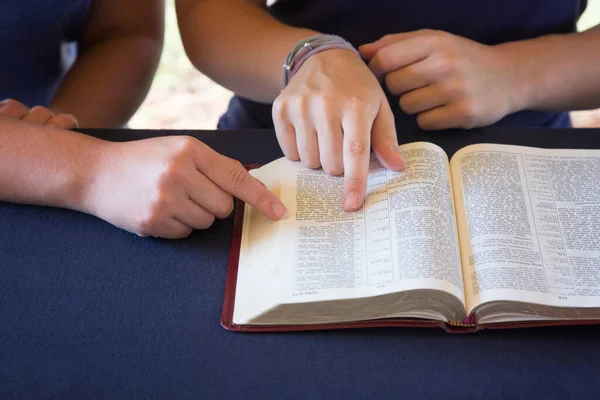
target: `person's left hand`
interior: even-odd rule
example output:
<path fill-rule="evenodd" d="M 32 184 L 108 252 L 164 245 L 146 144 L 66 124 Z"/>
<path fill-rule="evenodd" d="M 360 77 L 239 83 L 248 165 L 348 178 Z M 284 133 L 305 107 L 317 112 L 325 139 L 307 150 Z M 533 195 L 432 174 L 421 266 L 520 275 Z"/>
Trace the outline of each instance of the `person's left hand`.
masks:
<path fill-rule="evenodd" d="M 484 45 L 446 32 L 429 30 L 421 30 L 407 33 L 388 35 L 375 42 L 361 46 L 359 50 L 362 56 L 370 61 L 369 66 L 375 75 L 383 79 L 389 91 L 394 95 L 400 96 L 399 104 L 402 110 L 408 114 L 418 114 L 417 121 L 421 129 L 432 130 L 452 128 L 471 128 L 489 125 L 520 109 L 518 92 L 515 80 L 517 58 L 498 47 Z"/>
<path fill-rule="evenodd" d="M 0 102 L 0 116 L 3 116 L 38 125 L 52 126 L 63 129 L 70 130 L 78 128 L 79 126 L 77 119 L 71 114 L 65 113 L 55 113 L 47 108 L 42 106 L 37 106 L 30 108 L 18 101 L 13 99 L 6 99 Z"/>

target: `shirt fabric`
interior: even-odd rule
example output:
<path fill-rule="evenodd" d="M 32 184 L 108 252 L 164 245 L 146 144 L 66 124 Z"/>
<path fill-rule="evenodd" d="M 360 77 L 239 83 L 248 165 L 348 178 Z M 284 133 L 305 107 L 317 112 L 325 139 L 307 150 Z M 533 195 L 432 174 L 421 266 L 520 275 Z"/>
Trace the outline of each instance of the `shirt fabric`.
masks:
<path fill-rule="evenodd" d="M 488 45 L 533 38 L 549 34 L 562 34 L 576 32 L 576 23 L 587 4 L 587 0 L 485 0 L 458 0 L 452 1 L 432 0 L 410 1 L 388 0 L 279 0 L 269 7 L 270 14 L 282 22 L 293 26 L 308 28 L 321 32 L 342 36 L 356 47 L 376 40 L 387 34 L 406 32 L 427 28 L 449 32 Z M 227 111 L 219 120 L 219 129 L 272 128 L 271 105 L 259 103 L 234 95 Z M 570 127 L 570 119 L 567 112 L 522 111 L 505 117 L 494 125 L 508 127 Z M 384 88 L 399 128 L 417 129 L 416 117 L 407 115 L 400 110 L 397 97 L 391 95 Z"/>
<path fill-rule="evenodd" d="M 9 98 L 15 99 L 31 107 L 37 105 L 48 106 L 59 84 L 76 56 L 78 41 L 87 18 L 91 0 L 1 0 L 0 5 L 0 76 L 0 101 Z"/>

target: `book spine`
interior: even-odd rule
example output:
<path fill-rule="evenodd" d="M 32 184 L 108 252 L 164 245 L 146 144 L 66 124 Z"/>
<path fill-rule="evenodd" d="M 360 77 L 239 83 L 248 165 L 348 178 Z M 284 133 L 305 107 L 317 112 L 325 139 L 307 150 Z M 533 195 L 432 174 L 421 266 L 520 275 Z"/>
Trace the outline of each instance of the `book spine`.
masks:
<path fill-rule="evenodd" d="M 462 331 L 467 332 L 471 332 L 479 330 L 478 324 L 477 323 L 475 314 L 471 314 L 466 318 L 461 321 L 447 321 L 446 325 L 448 329 L 446 330 L 453 332 Z"/>

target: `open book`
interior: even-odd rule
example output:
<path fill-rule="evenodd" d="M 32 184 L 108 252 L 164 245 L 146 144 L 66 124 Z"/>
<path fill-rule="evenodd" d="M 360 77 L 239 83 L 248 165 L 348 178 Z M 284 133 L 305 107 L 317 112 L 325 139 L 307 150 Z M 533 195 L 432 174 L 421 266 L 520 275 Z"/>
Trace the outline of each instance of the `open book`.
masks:
<path fill-rule="evenodd" d="M 241 225 L 241 235 L 236 236 L 230 267 L 222 324 L 232 330 L 284 330 L 393 325 L 441 326 L 449 330 L 475 330 L 487 327 L 597 323 L 600 318 L 600 150 L 555 150 L 491 144 L 472 145 L 459 150 L 450 161 L 442 149 L 430 143 L 418 142 L 399 147 L 408 165 L 403 173 L 386 170 L 375 158 L 371 159 L 366 201 L 361 210 L 350 214 L 341 209 L 343 178 L 328 176 L 323 171 L 304 168 L 301 164 L 281 158 L 251 172 L 279 196 L 291 212 L 287 219 L 277 222 L 270 221 L 247 204 L 239 210 L 237 226 Z"/>

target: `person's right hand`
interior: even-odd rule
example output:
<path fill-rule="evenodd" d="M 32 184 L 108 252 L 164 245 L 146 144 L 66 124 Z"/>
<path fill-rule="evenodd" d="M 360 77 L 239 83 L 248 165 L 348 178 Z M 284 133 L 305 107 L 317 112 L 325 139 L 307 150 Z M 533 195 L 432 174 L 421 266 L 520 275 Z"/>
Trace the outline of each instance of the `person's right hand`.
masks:
<path fill-rule="evenodd" d="M 18 101 L 13 99 L 6 99 L 0 102 L 0 115 L 38 125 L 42 125 L 51 126 L 63 129 L 70 130 L 78 128 L 79 126 L 77 119 L 71 114 L 65 113 L 60 113 L 56 114 L 47 108 L 42 106 L 37 106 L 30 108 Z"/>
<path fill-rule="evenodd" d="M 279 143 L 286 157 L 292 160 L 300 160 L 309 168 L 318 168 L 322 166 L 325 172 L 332 175 L 344 175 L 343 209 L 347 211 L 354 211 L 360 208 L 364 200 L 367 182 L 371 144 L 377 158 L 387 168 L 399 171 L 404 168 L 404 161 L 399 153 L 393 114 L 379 82 L 362 60 L 349 50 L 337 49 L 322 52 L 311 56 L 300 68 L 273 104 L 273 119 Z"/>
<path fill-rule="evenodd" d="M 151 236 L 167 238 L 185 238 L 195 229 L 209 228 L 216 218 L 225 218 L 232 212 L 234 205 L 232 195 L 238 197 L 274 220 L 284 219 L 288 212 L 279 199 L 260 182 L 249 174 L 240 163 L 217 153 L 201 142 L 191 137 L 180 136 L 176 137 L 163 137 L 123 143 L 104 142 L 96 147 L 92 154 L 90 177 L 83 192 L 82 207 L 84 211 L 97 216 L 121 228 L 141 236 Z"/>

